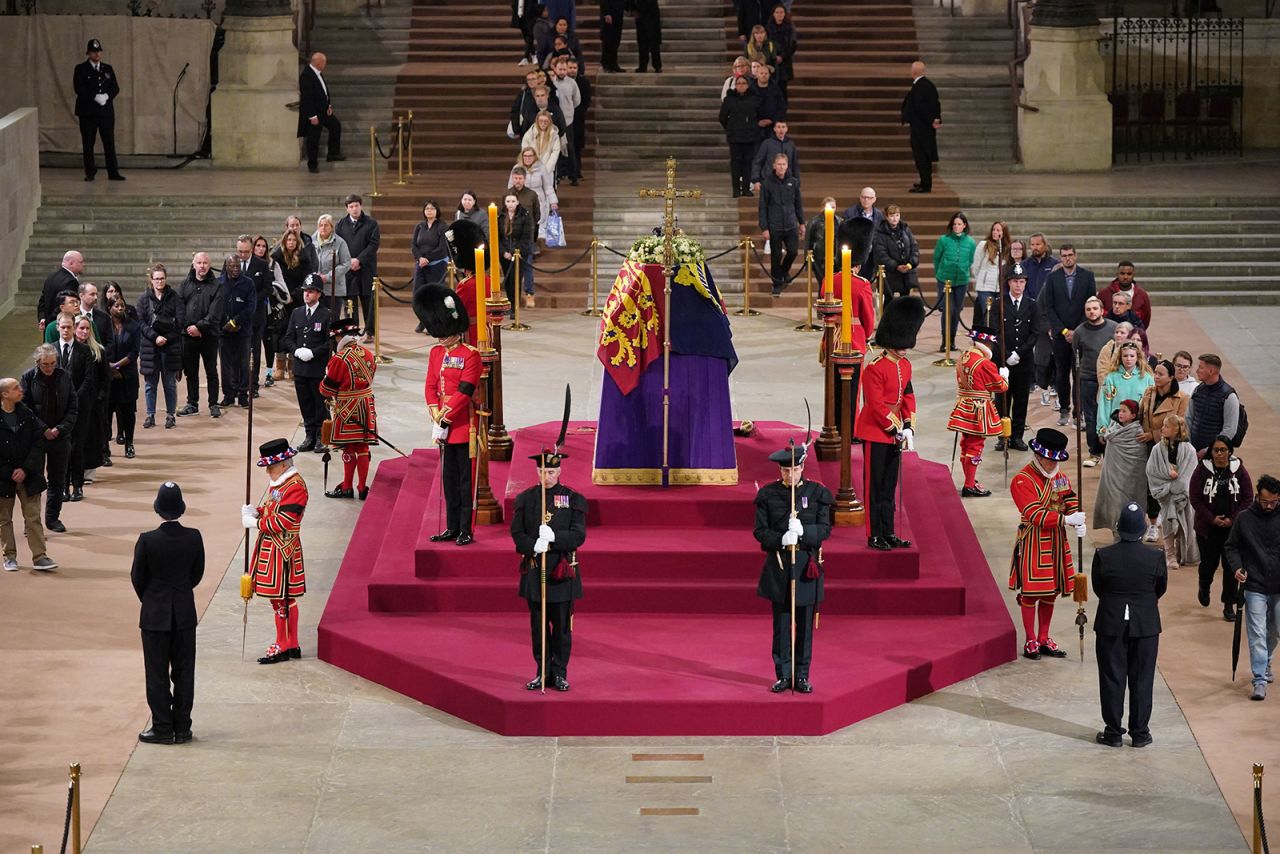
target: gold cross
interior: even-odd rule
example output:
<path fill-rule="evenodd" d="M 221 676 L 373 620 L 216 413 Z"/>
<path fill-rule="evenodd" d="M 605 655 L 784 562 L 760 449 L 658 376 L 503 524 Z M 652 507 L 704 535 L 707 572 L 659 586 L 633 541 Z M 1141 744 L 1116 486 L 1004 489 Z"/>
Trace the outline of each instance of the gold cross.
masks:
<path fill-rule="evenodd" d="M 677 161 L 673 156 L 666 159 L 666 172 L 667 176 L 666 187 L 662 189 L 641 188 L 638 193 L 641 198 L 664 198 L 663 233 L 663 263 L 669 276 L 675 261 L 674 239 L 675 235 L 674 220 L 674 206 L 676 198 L 690 198 L 700 200 L 703 192 L 699 189 L 685 190 L 676 189 L 675 178 Z"/>

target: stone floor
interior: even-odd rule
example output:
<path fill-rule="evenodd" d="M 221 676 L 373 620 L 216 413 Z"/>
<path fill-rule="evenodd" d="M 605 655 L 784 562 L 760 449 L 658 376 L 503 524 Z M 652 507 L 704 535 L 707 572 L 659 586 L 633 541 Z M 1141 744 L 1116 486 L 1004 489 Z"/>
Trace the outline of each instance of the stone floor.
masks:
<path fill-rule="evenodd" d="M 1055 622 L 1073 656 L 1063 661 L 1014 662 L 822 738 L 552 739 L 498 737 L 314 660 L 315 625 L 359 506 L 320 499 L 311 503 L 304 534 L 310 590 L 303 603 L 303 661 L 269 669 L 251 663 L 271 631 L 266 606 L 250 603 L 248 664 L 239 657 L 242 606 L 237 594 L 238 550 L 223 552 L 215 563 L 229 567 L 200 625 L 194 743 L 183 747 L 136 747 L 89 840 L 89 851 L 540 851 L 822 851 L 844 848 L 866 851 L 1243 851 L 1244 804 L 1224 799 L 1222 781 L 1268 752 L 1275 768 L 1280 760 L 1262 728 L 1275 711 L 1247 701 L 1225 681 L 1193 684 L 1175 698 L 1164 678 L 1157 679 L 1152 749 L 1105 750 L 1091 741 L 1099 723 L 1091 638 L 1079 664 L 1066 605 Z M 577 417 L 590 417 L 598 405 L 599 364 L 592 356 L 592 319 L 536 313 L 528 318 L 534 330 L 505 336 L 507 425 L 555 419 L 564 381 L 574 384 Z M 803 398 L 822 400 L 814 335 L 793 333 L 794 317 L 734 318 L 735 341 L 743 360 L 733 378 L 736 415 L 804 420 Z M 1277 346 L 1260 343 L 1280 319 L 1280 310 L 1237 312 L 1167 310 L 1166 335 L 1200 326 L 1273 408 L 1277 406 Z M 423 339 L 401 332 L 388 335 L 395 362 L 379 371 L 381 429 L 402 448 L 424 442 L 418 406 L 425 359 Z M 951 442 L 942 425 L 955 393 L 950 369 L 929 366 L 937 332 L 928 322 L 914 359 L 921 408 L 920 453 L 946 460 Z M 994 583 L 1004 585 L 1015 517 L 994 453 L 984 471 L 997 496 L 971 504 L 971 518 L 987 550 Z M 1198 702 L 1218 712 L 1212 728 L 1230 754 L 1216 780 L 1187 713 Z M 1181 634 L 1222 634 L 1198 614 L 1166 622 L 1164 671 Z M 766 616 L 762 610 L 761 691 L 769 681 Z M 301 468 L 317 493 L 319 461 L 306 457 Z M 1192 573 L 1188 568 L 1175 581 L 1184 601 Z M 1253 423 L 1276 423 L 1260 406 Z M 1033 406 L 1032 416 L 1046 423 L 1049 410 Z"/>

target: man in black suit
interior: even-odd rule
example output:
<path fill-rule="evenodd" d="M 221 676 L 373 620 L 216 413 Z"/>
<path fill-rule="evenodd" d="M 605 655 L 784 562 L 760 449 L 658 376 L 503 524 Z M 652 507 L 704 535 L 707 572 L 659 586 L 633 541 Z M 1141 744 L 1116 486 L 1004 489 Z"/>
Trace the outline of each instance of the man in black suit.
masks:
<path fill-rule="evenodd" d="M 262 359 L 270 293 L 273 286 L 273 274 L 267 262 L 252 253 L 254 238 L 247 234 L 238 235 L 236 243 L 237 254 L 241 261 L 241 275 L 253 280 L 255 299 L 251 335 L 251 354 L 249 371 L 250 383 L 250 392 L 254 397 L 258 397 L 259 376 Z"/>
<path fill-rule="evenodd" d="M 321 302 L 323 285 L 318 275 L 310 274 L 305 279 L 302 291 L 304 304 L 292 311 L 284 339 L 284 352 L 294 355 L 294 384 L 306 435 L 305 441 L 296 447 L 299 452 L 321 452 L 326 449 L 320 442 L 320 430 L 325 414 L 325 403 L 320 391 L 320 384 L 325 374 L 330 354 L 330 312 Z"/>
<path fill-rule="evenodd" d="M 45 279 L 37 307 L 38 327 L 42 337 L 48 324 L 54 321 L 61 308 L 61 301 L 59 294 L 65 291 L 77 292 L 79 288 L 79 276 L 83 274 L 84 260 L 81 252 L 70 250 L 64 253 L 61 266 Z"/>
<path fill-rule="evenodd" d="M 141 742 L 156 744 L 185 743 L 191 741 L 191 712 L 194 696 L 194 674 L 197 618 L 193 592 L 202 579 L 205 566 L 205 553 L 201 534 L 197 529 L 185 527 L 177 521 L 186 510 L 180 487 L 172 481 L 161 484 L 153 505 L 155 511 L 164 521 L 158 528 L 141 534 L 136 542 L 131 573 L 132 585 L 141 603 L 139 624 L 143 650 L 147 699 L 151 712 L 151 726 L 137 736 Z"/>
<path fill-rule="evenodd" d="M 1011 417 L 1011 432 L 1007 447 L 1012 450 L 1024 451 L 1028 449 L 1022 437 L 1025 430 L 1028 399 L 1035 369 L 1034 350 L 1039 333 L 1039 314 L 1034 300 L 1026 294 L 1027 272 L 1019 261 L 1011 265 L 1007 278 L 1007 291 L 1003 298 L 1003 336 L 999 353 L 1009 370 L 1009 391 L 1000 398 L 1000 413 L 1002 417 Z M 996 451 L 1003 451 L 1005 441 L 1002 437 L 996 444 Z"/>
<path fill-rule="evenodd" d="M 69 372 L 59 366 L 60 350 L 51 344 L 40 344 L 33 355 L 34 367 L 25 371 L 20 380 L 24 400 L 41 422 L 38 426 L 42 431 L 47 488 L 44 528 L 61 534 L 67 530 L 59 519 L 70 452 L 70 441 L 79 413 L 78 397 Z"/>
<path fill-rule="evenodd" d="M 79 284 L 78 291 L 80 302 L 79 309 L 75 317 L 77 321 L 82 317 L 87 317 L 90 321 L 95 339 L 105 348 L 114 342 L 114 326 L 107 312 L 99 307 L 99 289 L 95 284 L 88 282 Z"/>
<path fill-rule="evenodd" d="M 1058 426 L 1066 426 L 1073 408 L 1072 388 L 1075 363 L 1072 341 L 1074 329 L 1085 321 L 1085 303 L 1096 294 L 1096 281 L 1092 271 L 1076 265 L 1076 250 L 1072 244 L 1062 244 L 1059 256 L 1061 266 L 1049 274 L 1039 299 L 1043 303 L 1048 332 L 1052 340 L 1055 374 L 1054 385 L 1058 393 L 1059 417 Z M 1074 411 L 1076 419 L 1082 417 L 1082 412 Z"/>
<path fill-rule="evenodd" d="M 348 215 L 338 222 L 335 227 L 336 232 L 346 243 L 351 256 L 351 263 L 346 279 L 346 296 L 352 300 L 358 299 L 359 308 L 363 313 L 365 338 L 370 339 L 373 334 L 376 319 L 373 315 L 372 281 L 377 274 L 377 256 L 380 240 L 380 230 L 377 221 L 362 211 L 362 199 L 358 194 L 347 195 L 345 202 Z M 355 317 L 359 321 L 359 312 Z"/>
<path fill-rule="evenodd" d="M 94 180 L 97 171 L 94 158 L 96 136 L 101 136 L 109 180 L 126 180 L 119 171 L 114 138 L 114 102 L 120 91 L 117 77 L 112 67 L 101 61 L 102 46 L 99 40 L 93 39 L 88 42 L 86 50 L 87 60 L 74 68 L 73 86 L 76 97 L 75 114 L 79 119 L 86 182 Z"/>
<path fill-rule="evenodd" d="M 1153 743 L 1149 729 L 1154 675 L 1161 629 L 1158 601 L 1167 587 L 1167 569 L 1160 552 L 1145 547 L 1141 541 L 1147 526 L 1143 509 L 1131 501 L 1123 509 L 1116 528 L 1121 542 L 1096 550 L 1092 565 L 1091 582 L 1099 603 L 1094 622 L 1102 717 L 1106 728 L 1096 735 L 1096 742 L 1113 747 L 1120 747 L 1125 729 L 1121 726 L 1126 685 L 1129 693 L 1129 733 L 1134 747 L 1144 747 Z"/>
<path fill-rule="evenodd" d="M 303 69 L 299 78 L 299 115 L 297 137 L 304 137 L 309 172 L 318 173 L 319 142 L 322 128 L 329 131 L 326 161 L 341 161 L 347 159 L 341 152 L 341 124 L 334 113 L 327 84 L 322 75 L 328 62 L 324 53 L 316 52 L 311 56 L 309 66 Z"/>
<path fill-rule="evenodd" d="M 911 189 L 911 193 L 927 193 L 931 191 L 933 164 L 938 161 L 937 137 L 936 132 L 941 125 L 941 109 L 937 88 L 925 75 L 925 64 L 919 60 L 911 64 L 912 86 L 901 104 L 901 123 L 909 126 L 912 154 L 920 179 Z"/>
<path fill-rule="evenodd" d="M 607 72 L 615 73 L 624 71 L 618 64 L 618 52 L 623 33 L 623 28 L 626 3 L 622 0 L 600 0 L 601 69 Z"/>

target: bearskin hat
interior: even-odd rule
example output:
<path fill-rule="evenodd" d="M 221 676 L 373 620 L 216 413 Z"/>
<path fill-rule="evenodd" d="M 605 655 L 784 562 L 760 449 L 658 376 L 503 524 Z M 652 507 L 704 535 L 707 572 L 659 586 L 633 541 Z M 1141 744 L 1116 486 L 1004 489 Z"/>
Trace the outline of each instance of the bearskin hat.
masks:
<path fill-rule="evenodd" d="M 837 229 L 836 242 L 836 252 L 840 251 L 841 247 L 848 246 L 851 254 L 851 263 L 855 265 L 862 264 L 869 254 L 871 249 L 874 224 L 871 220 L 859 216 L 848 218 L 841 222 Z M 864 278 L 869 271 L 860 271 Z"/>
<path fill-rule="evenodd" d="M 433 283 L 419 289 L 413 298 L 413 309 L 418 318 L 425 326 L 429 335 L 441 339 L 463 334 L 469 329 L 470 322 L 466 308 L 458 294 L 446 286 Z"/>
<path fill-rule="evenodd" d="M 484 231 L 479 225 L 467 220 L 457 220 L 449 226 L 445 233 L 455 266 L 460 270 L 474 272 L 474 251 L 476 247 L 486 247 L 486 241 Z"/>
<path fill-rule="evenodd" d="M 875 331 L 875 345 L 885 349 L 910 349 L 915 347 L 918 332 L 925 319 L 926 311 L 923 301 L 916 296 L 895 298 L 886 304 L 883 315 Z"/>

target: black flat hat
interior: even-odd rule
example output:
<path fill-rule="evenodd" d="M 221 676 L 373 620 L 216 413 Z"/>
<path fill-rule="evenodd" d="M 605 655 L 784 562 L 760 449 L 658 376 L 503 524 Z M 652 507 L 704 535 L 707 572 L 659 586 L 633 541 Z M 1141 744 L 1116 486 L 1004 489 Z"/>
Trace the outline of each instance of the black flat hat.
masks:
<path fill-rule="evenodd" d="M 794 467 L 804 463 L 807 457 L 807 448 L 803 445 L 790 445 L 769 455 L 769 460 L 783 467 Z"/>
<path fill-rule="evenodd" d="M 260 458 L 257 463 L 257 467 L 265 467 L 291 458 L 297 454 L 296 449 L 292 448 L 286 438 L 272 439 L 259 447 Z"/>
<path fill-rule="evenodd" d="M 562 453 L 545 452 L 539 454 L 530 456 L 529 459 L 534 460 L 539 468 L 560 468 L 562 459 L 569 455 Z"/>
<path fill-rule="evenodd" d="M 1057 461 L 1063 461 L 1069 458 L 1067 450 L 1068 441 L 1066 435 L 1059 431 L 1051 428 L 1040 428 L 1035 437 L 1030 443 L 1031 450 L 1039 456 Z"/>

